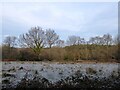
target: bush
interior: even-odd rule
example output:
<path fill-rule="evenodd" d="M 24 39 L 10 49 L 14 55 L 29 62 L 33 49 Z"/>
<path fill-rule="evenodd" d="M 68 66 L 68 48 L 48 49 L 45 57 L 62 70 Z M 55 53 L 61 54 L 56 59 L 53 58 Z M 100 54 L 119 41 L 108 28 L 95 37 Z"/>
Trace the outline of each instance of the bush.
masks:
<path fill-rule="evenodd" d="M 5 46 L 2 47 L 3 51 L 2 49 L 2 55 L 3 59 L 16 59 L 24 61 L 24 60 L 35 61 L 53 61 L 51 60 L 58 61 L 68 61 L 85 60 L 89 60 L 106 61 L 111 61 L 111 60 L 113 61 L 118 60 L 119 62 L 120 58 L 119 59 L 120 55 L 119 54 L 120 50 L 119 50 L 117 45 L 105 46 L 107 45 L 75 45 L 71 46 L 67 46 L 63 48 L 57 47 L 48 48 L 44 48 L 42 49 L 40 54 L 38 58 L 38 55 L 33 52 L 30 48 L 12 48 Z"/>
<path fill-rule="evenodd" d="M 38 59 L 35 53 L 33 52 L 29 49 L 20 49 L 19 52 L 18 58 L 17 59 L 21 61 L 37 61 Z"/>
<path fill-rule="evenodd" d="M 51 60 L 59 61 L 64 60 L 64 57 L 66 53 L 66 51 L 62 48 L 52 47 L 54 48 L 47 48 L 42 50 L 41 55 L 42 60 L 46 60 L 53 61 Z"/>
<path fill-rule="evenodd" d="M 2 46 L 2 59 L 17 59 L 18 53 L 18 49 L 16 48 L 14 48 L 6 46 Z"/>

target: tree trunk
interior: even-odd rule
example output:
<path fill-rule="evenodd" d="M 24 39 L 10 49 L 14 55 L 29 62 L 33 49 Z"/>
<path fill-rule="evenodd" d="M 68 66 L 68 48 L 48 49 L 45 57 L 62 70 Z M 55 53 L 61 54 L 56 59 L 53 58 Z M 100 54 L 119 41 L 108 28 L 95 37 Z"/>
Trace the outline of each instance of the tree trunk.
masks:
<path fill-rule="evenodd" d="M 50 48 L 53 46 L 50 44 L 49 47 Z"/>

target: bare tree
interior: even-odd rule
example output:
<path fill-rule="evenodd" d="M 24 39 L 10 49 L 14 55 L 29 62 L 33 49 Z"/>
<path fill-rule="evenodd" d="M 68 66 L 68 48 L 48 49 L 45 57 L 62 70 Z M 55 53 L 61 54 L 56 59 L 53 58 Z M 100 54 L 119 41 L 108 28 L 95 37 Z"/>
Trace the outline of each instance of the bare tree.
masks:
<path fill-rule="evenodd" d="M 88 42 L 90 44 L 94 44 L 94 42 L 95 38 L 93 37 L 91 37 Z"/>
<path fill-rule="evenodd" d="M 111 35 L 109 34 L 104 34 L 103 37 L 105 46 L 106 45 L 111 45 L 113 40 Z"/>
<path fill-rule="evenodd" d="M 103 45 L 104 43 L 104 38 L 99 36 L 95 36 L 97 37 L 94 37 L 94 40 L 95 44 L 99 45 Z"/>
<path fill-rule="evenodd" d="M 14 47 L 16 44 L 17 37 L 13 36 L 8 36 L 4 39 L 3 43 L 9 47 Z"/>
<path fill-rule="evenodd" d="M 59 38 L 59 35 L 56 34 L 54 30 L 48 29 L 46 31 L 46 41 L 49 46 L 50 49 L 54 43 L 55 44 L 58 40 Z"/>
<path fill-rule="evenodd" d="M 44 47 L 46 38 L 45 35 L 45 33 L 41 27 L 32 27 L 30 31 L 29 29 L 29 32 L 25 34 L 20 35 L 19 40 L 19 41 L 22 46 L 31 48 L 38 56 L 38 59 L 40 59 L 39 56 L 42 48 Z"/>
<path fill-rule="evenodd" d="M 120 44 L 120 36 L 118 34 L 114 39 L 114 44 L 116 45 Z"/>
<path fill-rule="evenodd" d="M 83 38 L 78 37 L 80 36 L 76 36 L 72 35 L 74 36 L 69 36 L 67 42 L 68 45 L 76 45 L 85 44 L 85 39 Z"/>
<path fill-rule="evenodd" d="M 101 41 L 101 37 L 100 36 L 96 36 L 95 39 L 95 44 L 99 45 Z"/>
<path fill-rule="evenodd" d="M 16 44 L 17 46 L 17 42 L 15 41 L 17 41 L 17 37 L 13 36 L 9 36 L 5 37 L 5 38 L 3 42 L 3 46 L 2 49 L 3 49 L 2 54 L 4 59 L 5 55 L 9 58 L 13 58 L 15 56 L 12 54 L 16 54 L 14 52 L 14 48 Z"/>
<path fill-rule="evenodd" d="M 79 44 L 85 44 L 86 42 L 84 38 L 80 38 L 79 40 Z"/>
<path fill-rule="evenodd" d="M 64 40 L 58 40 L 56 44 L 57 44 L 58 47 L 64 47 Z"/>
<path fill-rule="evenodd" d="M 74 36 L 69 36 L 67 41 L 67 45 L 70 45 L 68 46 L 72 45 L 76 45 L 76 43 L 79 43 L 79 39 L 81 39 L 79 37 L 72 35 Z"/>

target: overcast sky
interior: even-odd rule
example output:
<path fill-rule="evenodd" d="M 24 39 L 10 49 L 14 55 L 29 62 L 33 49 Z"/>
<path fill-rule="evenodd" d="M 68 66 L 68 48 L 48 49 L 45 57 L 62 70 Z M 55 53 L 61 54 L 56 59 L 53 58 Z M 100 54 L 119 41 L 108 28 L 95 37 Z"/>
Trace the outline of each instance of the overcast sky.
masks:
<path fill-rule="evenodd" d="M 106 34 L 109 33 L 114 36 L 117 35 L 118 31 L 118 3 L 116 2 L 71 2 L 59 2 L 55 3 L 53 2 L 49 3 L 51 2 L 28 3 L 24 2 L 18 3 L 12 2 L 14 3 L 3 3 L 1 8 L 2 8 L 2 17 L 0 21 L 1 24 L 0 27 L 2 27 L 2 33 L 3 37 L 10 35 L 17 36 L 18 36 L 21 34 L 28 32 L 28 29 L 29 31 L 31 27 L 38 26 L 42 27 L 44 29 L 50 28 L 55 30 L 58 35 L 59 33 L 60 38 L 64 40 L 66 40 L 68 36 L 72 35 L 76 35 L 82 37 L 83 37 L 86 39 L 93 36 Z"/>

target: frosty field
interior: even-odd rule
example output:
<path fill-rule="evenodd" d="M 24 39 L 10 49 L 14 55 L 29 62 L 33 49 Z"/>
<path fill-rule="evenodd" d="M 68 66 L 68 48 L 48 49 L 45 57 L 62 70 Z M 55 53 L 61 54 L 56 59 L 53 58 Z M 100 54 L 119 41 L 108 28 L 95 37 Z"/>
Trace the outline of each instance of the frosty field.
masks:
<path fill-rule="evenodd" d="M 33 87 L 43 88 L 56 87 L 76 87 L 83 88 L 83 86 L 90 87 L 102 88 L 106 87 L 107 88 L 118 88 L 120 84 L 119 72 L 118 67 L 119 69 L 119 64 L 117 63 L 66 63 L 61 63 L 61 64 L 56 62 L 52 63 L 53 62 L 48 63 L 50 62 L 2 62 L 2 73 L 0 72 L 1 77 L 2 75 L 2 88 L 9 88 L 9 87 L 13 88 L 24 87 L 24 88 L 28 87 L 32 88 Z M 89 82 L 93 82 L 92 84 Z M 95 84 L 94 82 L 95 80 Z"/>

